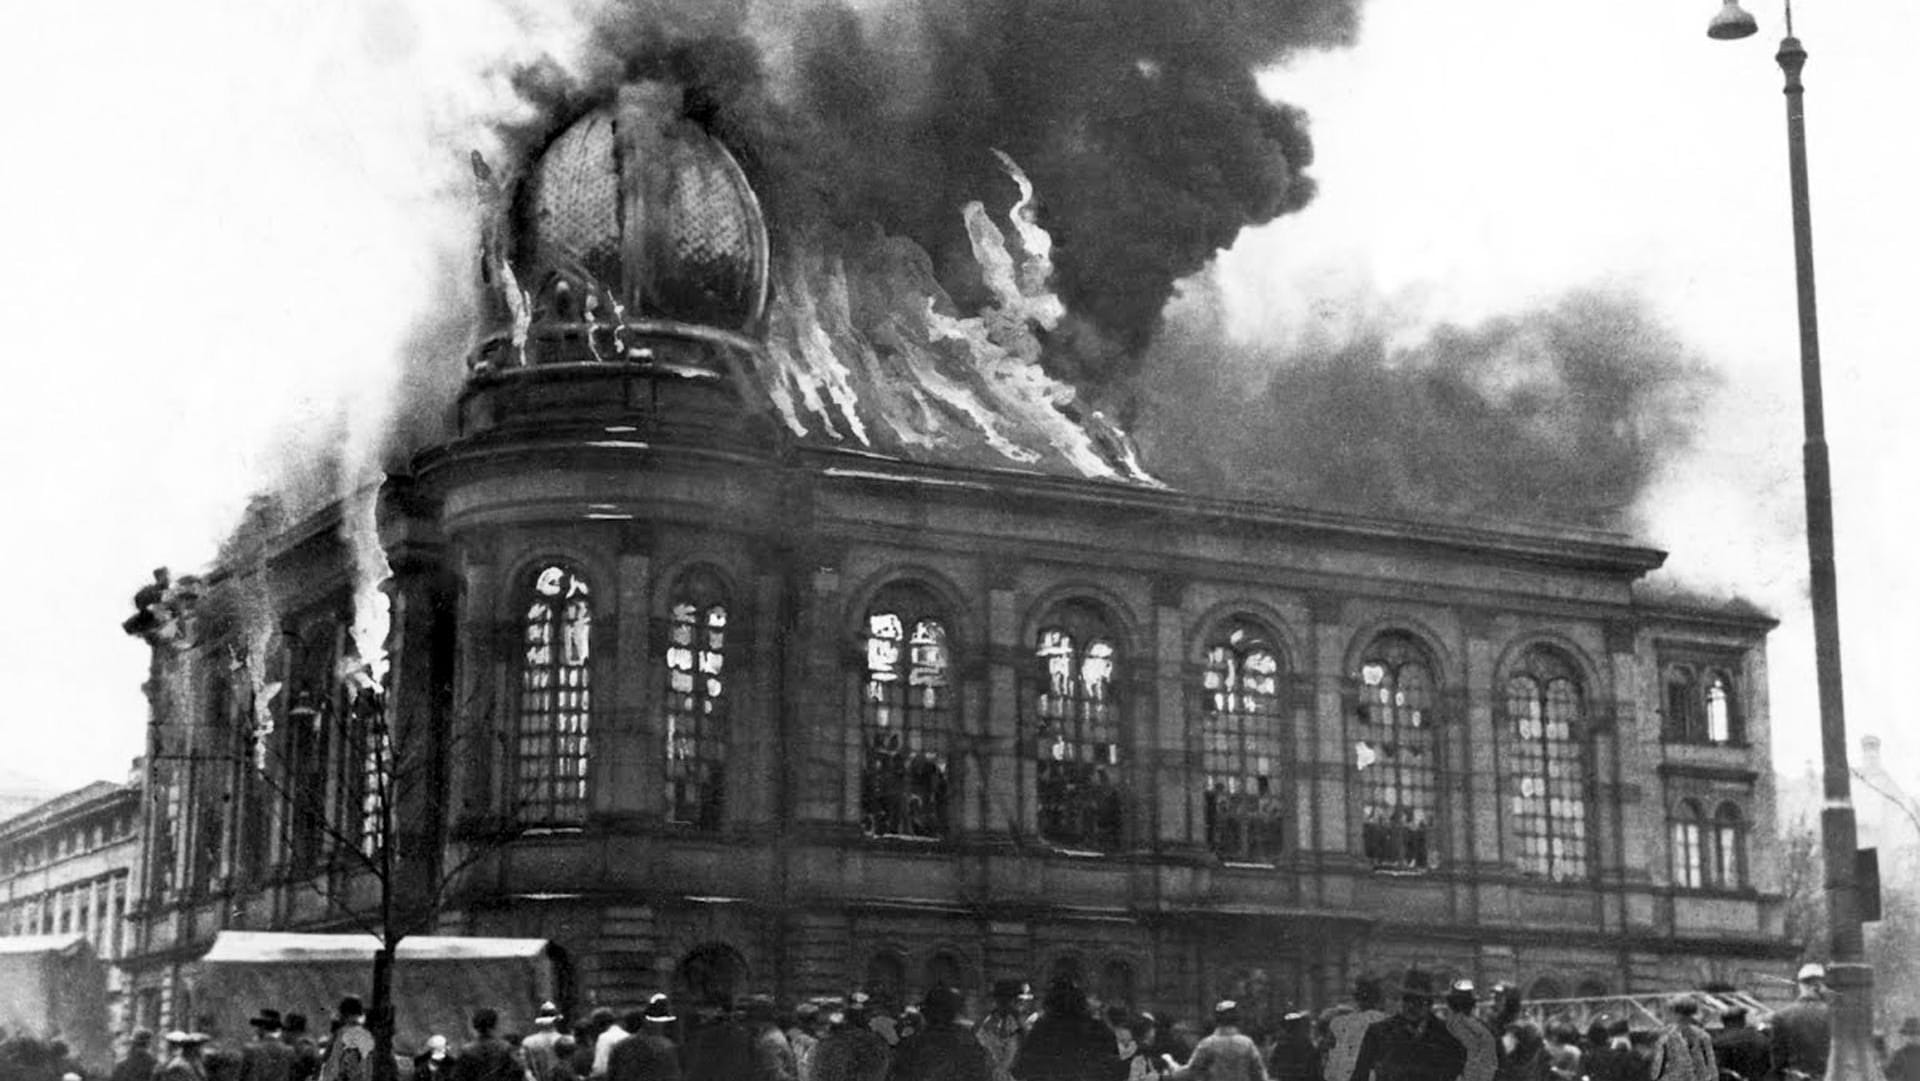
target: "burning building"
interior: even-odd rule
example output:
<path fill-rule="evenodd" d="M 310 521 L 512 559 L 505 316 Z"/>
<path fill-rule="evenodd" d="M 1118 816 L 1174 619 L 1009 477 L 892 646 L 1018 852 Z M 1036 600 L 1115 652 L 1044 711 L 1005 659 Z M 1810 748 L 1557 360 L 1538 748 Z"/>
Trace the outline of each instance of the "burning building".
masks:
<path fill-rule="evenodd" d="M 1759 979 L 1796 952 L 1781 941 L 1762 615 L 1651 597 L 1638 585 L 1664 555 L 1609 534 L 1337 513 L 1206 496 L 1161 485 L 1124 434 L 1038 365 L 1039 341 L 1062 317 L 1027 176 L 1003 158 L 1007 203 L 961 213 L 984 293 L 965 310 L 940 295 L 924 252 L 874 236 L 857 249 L 778 250 L 746 173 L 672 82 L 640 79 L 565 124 L 509 179 L 475 160 L 488 213 L 480 258 L 486 303 L 452 431 L 375 486 L 295 521 L 270 518 L 153 623 L 152 739 L 135 978 L 147 1023 L 192 1024 L 198 959 L 221 929 L 359 929 L 549 939 L 565 959 L 565 1006 L 632 1003 L 663 987 L 691 997 L 767 990 L 789 1000 L 862 988 L 897 1006 L 938 982 L 981 992 L 999 977 L 1075 974 L 1101 999 L 1189 1017 L 1228 995 L 1270 1020 L 1289 1004 L 1328 1005 L 1359 975 L 1415 964 L 1560 999 Z M 522 1025 L 533 1003 L 496 1003 Z"/>

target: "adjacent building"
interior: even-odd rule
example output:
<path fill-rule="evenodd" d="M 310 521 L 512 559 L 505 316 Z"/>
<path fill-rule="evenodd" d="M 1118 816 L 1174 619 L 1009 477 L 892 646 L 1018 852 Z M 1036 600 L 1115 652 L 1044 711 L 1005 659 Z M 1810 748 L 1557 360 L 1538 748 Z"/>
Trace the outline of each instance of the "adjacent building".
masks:
<path fill-rule="evenodd" d="M 1329 513 L 1169 491 L 1131 472 L 1111 434 L 1117 479 L 1091 480 L 1042 458 L 1024 468 L 847 450 L 793 434 L 766 405 L 757 336 L 766 324 L 768 245 L 752 192 L 726 152 L 654 91 L 586 117 L 547 148 L 489 235 L 488 275 L 518 281 L 460 396 L 456 434 L 371 490 L 298 520 L 262 519 L 204 579 L 153 597 L 152 735 L 135 974 L 151 1023 L 191 1019 L 198 958 L 219 929 L 362 927 L 385 894 L 424 931 L 552 939 L 566 956 L 569 1006 L 632 1003 L 663 987 L 693 998 L 765 989 L 789 999 L 865 988 L 898 1004 L 941 982 L 979 991 L 1001 976 L 1077 975 L 1098 997 L 1190 1017 L 1229 994 L 1263 1017 L 1337 1000 L 1357 975 L 1411 966 L 1520 984 L 1541 999 L 1752 982 L 1784 970 L 1768 716 L 1765 615 L 1650 594 L 1642 583 L 1664 554 L 1608 534 Z"/>
<path fill-rule="evenodd" d="M 138 760 L 127 783 L 100 781 L 57 797 L 0 822 L 0 936 L 78 935 L 89 939 L 96 955 L 112 963 L 108 977 L 109 1013 L 119 1024 L 128 1020 L 127 979 L 117 963 L 132 949 L 131 909 L 139 896 L 140 781 L 145 768 Z"/>

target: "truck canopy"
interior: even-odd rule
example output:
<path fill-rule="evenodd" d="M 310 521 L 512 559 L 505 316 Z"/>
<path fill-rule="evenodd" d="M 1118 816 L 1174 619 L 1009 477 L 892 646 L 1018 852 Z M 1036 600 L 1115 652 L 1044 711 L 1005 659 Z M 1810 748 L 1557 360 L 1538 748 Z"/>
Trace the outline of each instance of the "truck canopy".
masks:
<path fill-rule="evenodd" d="M 107 1010 L 107 968 L 85 936 L 71 935 L 0 937 L 0 1028 L 11 1034 L 27 1033 L 43 1039 L 66 1041 L 73 1056 L 83 1065 L 104 1069 L 112 1064 L 112 1049 Z"/>
<path fill-rule="evenodd" d="M 500 1032 L 528 1032 L 539 1004 L 556 996 L 557 973 L 549 941 L 537 939 L 416 936 L 403 939 L 396 951 L 393 984 L 396 1050 L 418 1052 L 433 1033 L 447 1036 L 456 1046 L 467 1037 L 471 1012 L 486 1005 L 500 1013 Z M 373 962 L 380 940 L 369 934 L 315 934 L 221 931 L 203 959 L 204 972 L 196 999 L 205 1004 L 221 1034 L 236 1038 L 248 1032 L 248 1020 L 264 1007 L 307 1016 L 310 1032 L 321 1034 L 343 996 L 354 995 L 370 1009 Z"/>

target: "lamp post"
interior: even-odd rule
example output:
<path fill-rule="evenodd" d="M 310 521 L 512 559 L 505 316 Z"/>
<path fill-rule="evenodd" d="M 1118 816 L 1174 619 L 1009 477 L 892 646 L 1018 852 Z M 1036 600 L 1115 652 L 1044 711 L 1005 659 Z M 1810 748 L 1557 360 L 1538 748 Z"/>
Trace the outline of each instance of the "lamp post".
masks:
<path fill-rule="evenodd" d="M 1802 71 L 1808 54 L 1793 34 L 1791 0 L 1785 0 L 1786 31 L 1775 57 L 1784 74 L 1805 440 L 1803 454 L 1810 579 L 1823 762 L 1822 843 L 1829 932 L 1828 980 L 1835 997 L 1831 1009 L 1831 1043 L 1826 1077 L 1832 1081 L 1878 1081 L 1882 1075 L 1871 1045 L 1873 1014 L 1871 967 L 1866 964 L 1855 864 L 1857 838 L 1846 746 L 1829 460 L 1824 427 L 1806 155 Z M 1757 22 L 1733 0 L 1726 0 L 1709 25 L 1708 36 L 1720 40 L 1742 39 L 1757 32 Z"/>

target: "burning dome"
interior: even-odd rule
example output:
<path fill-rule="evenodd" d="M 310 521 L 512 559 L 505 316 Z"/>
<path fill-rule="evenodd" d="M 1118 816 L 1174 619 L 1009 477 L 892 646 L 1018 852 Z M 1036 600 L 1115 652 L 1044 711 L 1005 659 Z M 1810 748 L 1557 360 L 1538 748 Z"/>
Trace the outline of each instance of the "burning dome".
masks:
<path fill-rule="evenodd" d="M 483 247 L 482 275 L 495 317 L 474 355 L 476 370 L 597 362 L 626 362 L 720 372 L 717 350 L 757 349 L 767 304 L 769 243 L 760 205 L 732 154 L 684 112 L 682 89 L 669 83 L 648 82 L 623 87 L 616 100 L 581 117 L 555 137 L 526 169 L 511 199 L 494 187 L 490 170 L 476 157 L 483 197 L 492 210 Z"/>

